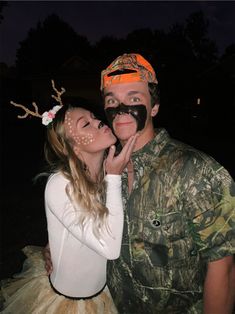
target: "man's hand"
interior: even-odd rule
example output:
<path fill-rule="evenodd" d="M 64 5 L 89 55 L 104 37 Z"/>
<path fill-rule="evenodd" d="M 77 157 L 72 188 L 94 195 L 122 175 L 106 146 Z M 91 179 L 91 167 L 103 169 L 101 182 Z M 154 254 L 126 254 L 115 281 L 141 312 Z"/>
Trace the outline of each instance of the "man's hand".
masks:
<path fill-rule="evenodd" d="M 108 155 L 104 163 L 105 170 L 107 174 L 121 174 L 126 167 L 129 161 L 135 145 L 137 137 L 139 136 L 138 133 L 130 137 L 127 142 L 123 147 L 120 153 L 116 156 L 113 155 L 115 155 L 116 147 L 113 145 L 110 147 Z"/>
<path fill-rule="evenodd" d="M 50 248 L 49 249 L 49 244 L 47 244 L 45 248 L 43 250 L 43 254 L 45 262 L 45 268 L 47 272 L 47 275 L 50 275 L 52 273 L 53 267 L 51 259 Z"/>

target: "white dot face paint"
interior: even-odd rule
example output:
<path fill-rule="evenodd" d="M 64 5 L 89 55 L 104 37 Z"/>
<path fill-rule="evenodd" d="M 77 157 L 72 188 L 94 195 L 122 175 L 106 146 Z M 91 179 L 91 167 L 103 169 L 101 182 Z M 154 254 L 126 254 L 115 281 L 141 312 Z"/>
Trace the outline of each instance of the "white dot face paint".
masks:
<path fill-rule="evenodd" d="M 75 134 L 72 121 L 71 115 L 71 111 L 69 110 L 68 110 L 65 115 L 65 125 L 67 126 L 69 134 L 76 143 L 80 145 L 81 143 L 79 137 Z"/>
<path fill-rule="evenodd" d="M 81 136 L 77 135 L 75 131 L 73 126 L 73 122 L 71 116 L 71 111 L 68 110 L 66 113 L 65 118 L 65 124 L 67 125 L 68 129 L 70 135 L 73 139 L 78 145 L 82 144 L 83 145 L 88 145 L 94 142 L 94 137 L 93 135 L 89 133 L 85 135 Z"/>
<path fill-rule="evenodd" d="M 103 124 L 101 124 L 100 120 L 96 119 L 94 115 L 89 111 L 85 109 L 81 108 L 75 108 L 67 111 L 65 115 L 64 125 L 67 136 L 74 141 L 74 147 L 80 152 L 92 153 L 100 151 L 100 152 L 116 142 L 116 138 L 108 127 Z"/>
<path fill-rule="evenodd" d="M 86 136 L 82 136 L 81 139 L 79 138 L 80 143 L 84 145 L 88 145 L 92 143 L 93 141 L 94 143 L 94 137 L 93 135 L 88 133 Z"/>

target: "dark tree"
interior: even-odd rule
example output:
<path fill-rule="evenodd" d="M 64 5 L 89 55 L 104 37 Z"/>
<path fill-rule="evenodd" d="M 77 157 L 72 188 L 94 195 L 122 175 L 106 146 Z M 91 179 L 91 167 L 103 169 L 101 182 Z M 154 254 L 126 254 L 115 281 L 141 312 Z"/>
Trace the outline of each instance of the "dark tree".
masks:
<path fill-rule="evenodd" d="M 97 71 L 99 71 L 105 68 L 117 57 L 122 54 L 125 50 L 125 42 L 123 39 L 119 39 L 111 36 L 104 36 L 98 41 L 97 42 L 94 47 L 94 57 L 95 55 L 94 61 L 97 67 Z"/>
<path fill-rule="evenodd" d="M 36 28 L 31 28 L 26 39 L 20 43 L 20 47 L 17 51 L 16 67 L 20 75 L 28 75 L 46 73 L 52 73 L 66 61 L 73 56 L 80 56 L 86 60 L 91 57 L 91 47 L 86 37 L 80 36 L 65 22 L 55 15 L 49 15 L 43 23 L 38 23 Z"/>
<path fill-rule="evenodd" d="M 138 29 L 128 34 L 126 38 L 126 45 L 129 52 L 134 52 L 142 54 L 144 56 L 148 56 L 150 62 L 154 53 L 154 46 L 155 40 L 154 33 L 151 29 L 147 28 L 145 29 Z"/>
<path fill-rule="evenodd" d="M 227 57 L 235 54 L 235 43 L 233 43 L 228 46 L 226 48 L 224 52 L 224 53 L 221 58 L 223 59 Z"/>
<path fill-rule="evenodd" d="M 198 11 L 190 15 L 186 21 L 185 32 L 187 38 L 191 44 L 194 54 L 201 63 L 202 67 L 209 66 L 213 65 L 217 60 L 217 47 L 214 41 L 208 38 L 208 33 L 209 21 L 205 17 L 202 11 Z"/>
<path fill-rule="evenodd" d="M 8 6 L 8 5 L 7 1 L 0 1 L 0 25 L 1 23 L 4 18 L 3 14 L 2 13 L 4 7 Z"/>

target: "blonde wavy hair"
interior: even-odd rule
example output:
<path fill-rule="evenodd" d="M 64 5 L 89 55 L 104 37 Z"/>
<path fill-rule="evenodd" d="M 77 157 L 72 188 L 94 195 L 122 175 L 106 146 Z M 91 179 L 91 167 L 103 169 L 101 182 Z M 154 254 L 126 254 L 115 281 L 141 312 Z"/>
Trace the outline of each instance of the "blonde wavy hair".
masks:
<path fill-rule="evenodd" d="M 52 123 L 48 126 L 47 133 L 47 139 L 45 143 L 44 150 L 46 160 L 50 167 L 50 172 L 60 172 L 70 181 L 66 188 L 66 192 L 74 207 L 74 210 L 77 211 L 78 223 L 84 228 L 86 221 L 91 218 L 93 221 L 93 233 L 99 238 L 101 229 L 105 226 L 107 227 L 106 222 L 106 217 L 108 213 L 108 209 L 105 205 L 105 188 L 104 175 L 102 172 L 97 179 L 97 182 L 92 181 L 88 170 L 84 162 L 77 157 L 73 150 L 73 140 L 66 135 L 64 125 L 65 115 L 68 110 L 72 110 L 80 107 L 69 105 L 64 105 L 57 113 Z M 78 211 L 78 207 L 83 209 Z"/>

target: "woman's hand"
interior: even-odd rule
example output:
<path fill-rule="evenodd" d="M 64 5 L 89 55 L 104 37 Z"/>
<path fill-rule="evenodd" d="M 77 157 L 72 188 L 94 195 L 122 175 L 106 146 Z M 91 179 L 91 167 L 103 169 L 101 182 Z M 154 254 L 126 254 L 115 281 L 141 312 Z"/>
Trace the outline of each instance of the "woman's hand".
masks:
<path fill-rule="evenodd" d="M 138 133 L 133 136 L 130 137 L 127 142 L 123 147 L 120 153 L 116 156 L 113 155 L 115 155 L 116 147 L 113 145 L 110 147 L 108 155 L 104 163 L 105 172 L 108 174 L 118 174 L 120 175 L 126 167 L 129 161 L 135 145 L 137 137 L 138 137 Z"/>

